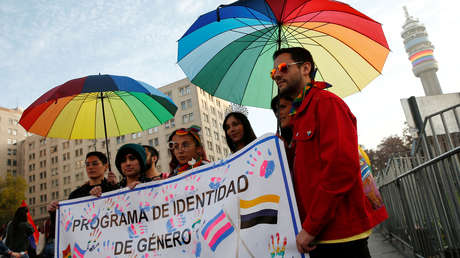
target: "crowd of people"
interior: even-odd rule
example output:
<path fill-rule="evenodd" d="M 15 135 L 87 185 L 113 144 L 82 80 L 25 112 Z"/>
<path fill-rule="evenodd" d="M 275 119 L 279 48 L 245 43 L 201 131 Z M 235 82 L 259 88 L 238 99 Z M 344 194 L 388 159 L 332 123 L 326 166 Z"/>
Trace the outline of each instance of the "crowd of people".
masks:
<path fill-rule="evenodd" d="M 279 88 L 279 94 L 272 100 L 271 107 L 279 120 L 280 132 L 278 136 L 284 141 L 299 211 L 302 228 L 296 238 L 297 248 L 300 253 L 310 253 L 310 257 L 370 257 L 367 241 L 373 227 L 388 217 L 384 206 L 374 207 L 365 195 L 361 178 L 357 136 L 356 119 L 342 99 L 324 89 L 331 86 L 326 83 L 314 81 L 315 67 L 313 59 L 309 51 L 303 48 L 296 47 L 277 50 L 274 55 L 274 67 L 270 75 Z M 89 180 L 70 194 L 69 199 L 93 195 L 99 197 L 103 193 L 126 187 L 132 189 L 142 183 L 173 177 L 209 162 L 199 134 L 200 127 L 193 127 L 176 129 L 169 137 L 168 144 L 170 154 L 169 171 L 158 171 L 156 167 L 159 157 L 158 151 L 153 147 L 129 143 L 120 147 L 115 158 L 116 167 L 122 177 L 118 183 L 117 177 L 112 171 L 108 171 L 108 161 L 106 155 L 100 152 L 91 152 L 86 155 L 86 172 Z M 1 254 L 17 257 L 27 257 L 28 239 L 33 232 L 24 218 L 26 209 L 18 210 L 12 222 L 8 225 L 5 243 L 0 246 Z M 242 149 L 256 138 L 248 118 L 243 113 L 234 112 L 227 114 L 222 125 L 229 149 L 234 153 Z M 53 201 L 47 206 L 50 216 L 44 226 L 45 244 L 40 257 L 53 257 L 54 244 L 55 214 L 59 202 Z M 18 231 L 22 238 L 15 235 Z"/>

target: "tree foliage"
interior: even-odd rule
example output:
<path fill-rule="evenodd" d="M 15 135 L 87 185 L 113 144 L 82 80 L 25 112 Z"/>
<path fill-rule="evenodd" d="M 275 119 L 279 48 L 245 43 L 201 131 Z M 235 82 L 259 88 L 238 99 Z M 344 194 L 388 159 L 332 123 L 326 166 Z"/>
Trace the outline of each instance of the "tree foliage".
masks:
<path fill-rule="evenodd" d="M 11 174 L 7 174 L 7 176 L 3 178 L 0 178 L 0 224 L 6 223 L 7 221 L 11 220 L 16 210 L 21 204 L 21 203 L 25 198 L 25 191 L 27 186 L 24 178 L 19 176 L 12 176 Z"/>
<path fill-rule="evenodd" d="M 375 176 L 386 168 L 387 163 L 390 158 L 394 156 L 403 156 L 408 155 L 411 149 L 411 146 L 413 139 L 409 132 L 409 128 L 406 123 L 401 136 L 395 135 L 391 135 L 382 139 L 380 143 L 376 149 L 366 149 L 365 151 L 368 155 L 371 162 L 373 172 Z"/>

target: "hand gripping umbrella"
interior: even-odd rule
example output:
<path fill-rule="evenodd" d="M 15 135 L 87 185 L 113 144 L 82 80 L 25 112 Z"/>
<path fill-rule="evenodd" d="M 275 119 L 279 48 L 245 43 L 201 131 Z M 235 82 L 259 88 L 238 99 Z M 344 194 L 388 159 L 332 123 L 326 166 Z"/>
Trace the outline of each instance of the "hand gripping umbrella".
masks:
<path fill-rule="evenodd" d="M 173 118 L 177 110 L 176 106 L 170 98 L 158 90 L 146 83 L 125 76 L 105 75 L 91 75 L 86 77 L 75 79 L 55 87 L 44 94 L 34 102 L 24 111 L 19 123 L 29 132 L 46 137 L 72 139 L 88 139 L 105 138 L 107 153 L 110 162 L 107 138 L 143 131 L 160 125 Z"/>
<path fill-rule="evenodd" d="M 200 16 L 178 41 L 178 63 L 191 82 L 213 95 L 241 105 L 269 108 L 271 99 L 277 92 L 277 88 L 270 78 L 269 73 L 273 65 L 272 55 L 278 48 L 293 47 L 304 47 L 310 51 L 317 66 L 316 81 L 326 81 L 334 86 L 328 89 L 342 98 L 361 90 L 380 74 L 389 52 L 389 48 L 380 24 L 346 4 L 337 1 L 321 0 L 241 0 L 218 8 Z"/>

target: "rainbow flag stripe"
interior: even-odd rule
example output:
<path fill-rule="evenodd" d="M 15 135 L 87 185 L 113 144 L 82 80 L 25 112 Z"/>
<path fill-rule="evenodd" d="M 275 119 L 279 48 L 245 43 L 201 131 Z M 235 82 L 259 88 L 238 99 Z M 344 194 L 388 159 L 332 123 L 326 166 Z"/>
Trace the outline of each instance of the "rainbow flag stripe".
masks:
<path fill-rule="evenodd" d="M 434 50 L 429 49 L 428 50 L 424 50 L 416 53 L 409 57 L 410 61 L 411 61 L 413 66 L 415 66 L 419 64 L 427 61 L 434 60 L 433 51 Z"/>

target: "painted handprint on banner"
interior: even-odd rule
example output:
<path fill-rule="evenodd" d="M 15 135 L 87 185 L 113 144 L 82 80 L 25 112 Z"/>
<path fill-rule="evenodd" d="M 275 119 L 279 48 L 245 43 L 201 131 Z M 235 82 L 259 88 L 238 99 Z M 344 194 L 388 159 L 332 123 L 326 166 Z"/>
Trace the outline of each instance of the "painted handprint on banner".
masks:
<path fill-rule="evenodd" d="M 74 218 L 71 214 L 70 211 L 70 209 L 65 209 L 62 214 L 61 217 L 61 226 L 64 227 L 65 232 L 68 232 L 70 229 L 72 225 L 72 222 Z"/>
<path fill-rule="evenodd" d="M 185 179 L 185 188 L 184 186 L 185 194 L 187 195 L 191 195 L 197 192 L 198 191 L 197 186 L 201 178 L 200 176 L 196 175 L 192 175 L 186 178 Z"/>
<path fill-rule="evenodd" d="M 104 203 L 105 205 L 107 215 L 113 211 L 118 215 L 120 215 L 129 208 L 131 207 L 131 204 L 130 197 L 125 194 L 121 195 L 116 196 L 118 197 L 111 197 L 106 199 Z"/>
<path fill-rule="evenodd" d="M 263 159 L 262 153 L 258 148 L 254 148 L 254 153 L 249 154 L 249 158 L 246 162 L 250 167 L 245 173 L 248 175 L 254 175 L 257 168 L 259 169 L 259 176 L 266 179 L 270 177 L 273 173 L 275 169 L 275 163 L 271 158 L 272 153 L 269 148 L 268 150 L 267 148 L 267 155 L 269 155 L 264 157 L 267 159 Z"/>
<path fill-rule="evenodd" d="M 91 226 L 93 226 L 95 222 L 96 223 L 98 218 L 100 214 L 100 208 L 97 208 L 95 202 L 90 202 L 92 203 L 87 203 L 87 206 L 83 208 L 84 213 L 85 214 L 80 217 L 88 220 Z"/>
<path fill-rule="evenodd" d="M 139 223 L 129 225 L 127 229 L 128 233 L 130 239 L 137 238 L 144 235 L 145 234 L 147 234 L 148 227 L 145 225 L 139 222 Z"/>
<path fill-rule="evenodd" d="M 209 185 L 210 188 L 214 190 L 218 189 L 220 186 L 225 180 L 225 178 L 217 177 L 211 177 Z"/>
<path fill-rule="evenodd" d="M 102 233 L 103 232 L 99 230 L 99 228 L 97 228 L 91 232 L 89 236 L 89 238 L 86 249 L 87 252 L 91 252 L 97 249 L 98 249 L 98 252 L 100 252 L 99 245 L 100 247 L 100 243 L 98 241 L 101 236 Z"/>
<path fill-rule="evenodd" d="M 268 245 L 269 251 L 272 258 L 277 257 L 281 257 L 283 258 L 285 254 L 285 251 L 287 243 L 287 237 L 284 237 L 282 246 L 280 246 L 280 236 L 278 232 L 276 234 L 276 244 L 273 235 L 271 235 L 271 240 Z"/>
<path fill-rule="evenodd" d="M 178 184 L 177 183 L 175 184 L 170 184 L 165 186 L 161 188 L 161 192 L 162 196 L 164 199 L 164 201 L 170 203 L 170 202 L 174 202 L 175 198 L 175 191 L 177 188 Z"/>
<path fill-rule="evenodd" d="M 182 213 L 177 215 L 176 215 L 169 218 L 166 224 L 166 228 L 169 233 L 173 232 L 178 230 L 185 225 L 186 221 L 186 218 L 184 214 Z"/>

